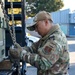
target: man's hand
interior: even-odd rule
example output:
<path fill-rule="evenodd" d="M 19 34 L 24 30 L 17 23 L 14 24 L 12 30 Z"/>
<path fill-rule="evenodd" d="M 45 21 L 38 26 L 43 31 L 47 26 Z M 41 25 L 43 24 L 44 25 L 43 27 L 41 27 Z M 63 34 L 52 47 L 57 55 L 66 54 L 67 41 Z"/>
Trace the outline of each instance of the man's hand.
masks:
<path fill-rule="evenodd" d="M 10 56 L 11 56 L 15 59 L 20 59 L 20 55 L 22 50 L 22 47 L 17 43 L 16 42 L 13 49 L 11 46 L 9 52 Z"/>
<path fill-rule="evenodd" d="M 14 60 L 12 61 L 17 60 L 23 59 L 23 55 L 24 57 L 27 53 L 27 51 L 26 50 L 22 50 L 24 49 L 17 43 L 15 43 L 14 48 L 10 47 L 9 53 L 11 60 Z"/>

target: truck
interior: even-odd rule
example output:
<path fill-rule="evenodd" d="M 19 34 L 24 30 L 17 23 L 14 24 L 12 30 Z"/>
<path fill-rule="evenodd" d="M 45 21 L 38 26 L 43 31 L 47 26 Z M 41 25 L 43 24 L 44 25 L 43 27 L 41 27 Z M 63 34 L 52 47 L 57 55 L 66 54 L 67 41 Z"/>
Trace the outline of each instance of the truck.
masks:
<path fill-rule="evenodd" d="M 25 75 L 26 69 L 26 64 L 23 60 L 22 62 L 21 60 L 22 64 L 21 66 L 19 62 L 14 62 L 13 64 L 10 60 L 9 54 L 9 50 L 10 46 L 14 45 L 14 42 L 17 42 L 18 43 L 22 46 L 23 46 L 27 45 L 27 41 L 26 43 L 27 39 L 25 29 L 25 9 L 24 11 L 25 7 L 25 0 L 21 0 L 18 2 L 15 0 L 0 0 L 0 75 Z M 8 10 L 11 9 L 13 11 L 14 8 L 20 8 L 21 10 L 21 12 L 17 14 L 11 13 L 9 14 Z M 14 20 L 15 21 L 21 21 L 21 25 L 23 26 L 19 27 L 15 26 Z M 10 26 L 9 22 L 12 21 L 12 23 Z M 13 39 L 14 36 L 15 40 L 15 41 Z M 12 33 L 10 32 L 15 31 Z"/>

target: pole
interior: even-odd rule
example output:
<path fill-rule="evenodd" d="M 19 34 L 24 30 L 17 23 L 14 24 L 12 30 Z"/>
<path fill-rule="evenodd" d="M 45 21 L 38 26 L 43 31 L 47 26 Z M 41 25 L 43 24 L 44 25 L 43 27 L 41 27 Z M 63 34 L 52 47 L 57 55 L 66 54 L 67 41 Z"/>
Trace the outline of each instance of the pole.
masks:
<path fill-rule="evenodd" d="M 26 40 L 26 36 L 25 27 L 26 29 L 25 17 L 26 16 L 25 13 L 25 6 L 26 0 L 22 0 L 22 46 L 26 46 L 25 45 L 27 46 Z M 22 66 L 21 75 L 25 75 L 26 69 L 26 62 L 24 61 L 22 61 Z"/>
<path fill-rule="evenodd" d="M 27 45 L 26 40 L 26 34 L 25 30 L 26 26 L 25 19 L 25 0 L 22 0 L 22 46 L 23 46 Z"/>

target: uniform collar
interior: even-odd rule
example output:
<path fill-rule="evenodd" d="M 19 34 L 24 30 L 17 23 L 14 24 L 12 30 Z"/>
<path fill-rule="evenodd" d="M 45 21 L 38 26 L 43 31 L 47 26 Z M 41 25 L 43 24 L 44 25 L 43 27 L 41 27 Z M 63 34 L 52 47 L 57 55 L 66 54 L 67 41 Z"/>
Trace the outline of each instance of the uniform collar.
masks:
<path fill-rule="evenodd" d="M 52 26 L 52 27 L 46 36 L 42 37 L 41 40 L 44 40 L 54 32 L 58 30 L 60 27 L 59 25 L 56 25 Z"/>

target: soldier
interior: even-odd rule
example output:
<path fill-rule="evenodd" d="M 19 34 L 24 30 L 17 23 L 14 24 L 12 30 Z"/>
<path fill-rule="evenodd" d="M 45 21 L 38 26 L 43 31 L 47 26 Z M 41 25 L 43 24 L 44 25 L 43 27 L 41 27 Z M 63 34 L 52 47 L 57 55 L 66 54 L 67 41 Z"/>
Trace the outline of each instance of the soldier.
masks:
<path fill-rule="evenodd" d="M 9 51 L 11 57 L 13 58 L 11 59 L 20 59 L 27 62 L 28 63 L 29 63 L 33 66 L 35 66 L 38 70 L 37 75 L 68 75 L 68 71 L 67 67 L 68 69 L 69 58 L 69 54 L 67 40 L 65 35 L 61 30 L 59 25 L 54 25 L 50 13 L 49 13 L 45 11 L 40 11 L 40 12 L 36 14 L 33 21 L 35 23 L 31 26 L 27 27 L 30 31 L 36 30 L 34 31 L 38 32 L 39 35 L 41 35 L 41 37 L 39 41 L 32 44 L 32 46 L 28 47 L 23 47 L 23 48 L 18 44 L 17 43 L 15 44 L 16 48 L 12 49 L 11 47 Z"/>

